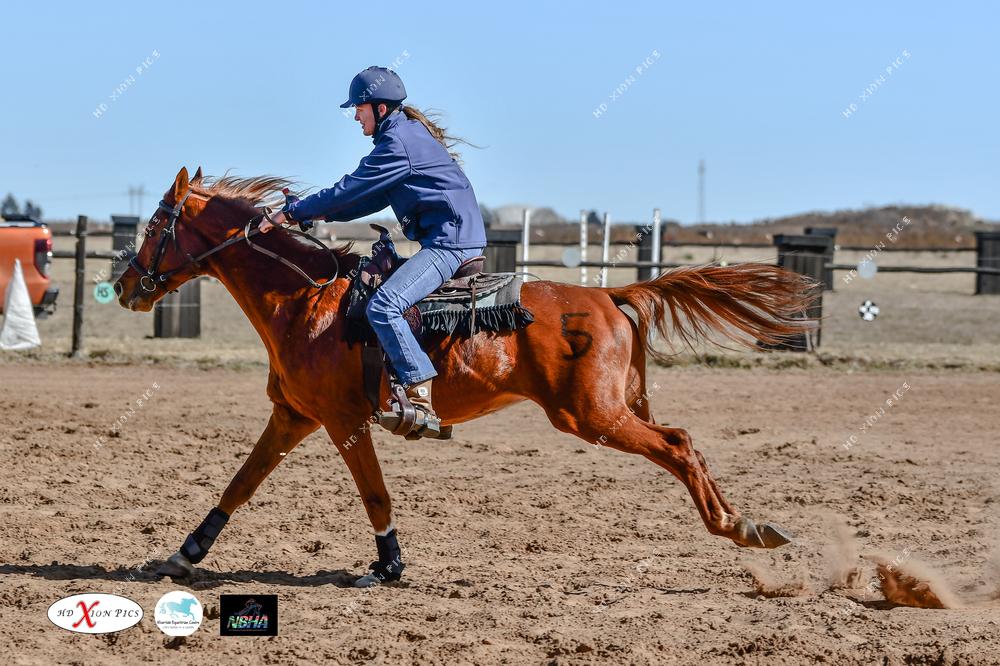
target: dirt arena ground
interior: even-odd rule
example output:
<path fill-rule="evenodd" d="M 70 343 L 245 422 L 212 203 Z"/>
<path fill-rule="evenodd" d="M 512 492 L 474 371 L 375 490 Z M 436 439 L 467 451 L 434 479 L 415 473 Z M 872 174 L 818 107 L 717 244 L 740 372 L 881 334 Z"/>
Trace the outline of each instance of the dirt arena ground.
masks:
<path fill-rule="evenodd" d="M 657 419 L 689 430 L 731 502 L 752 517 L 775 521 L 796 534 L 795 542 L 775 551 L 744 550 L 706 533 L 683 486 L 650 462 L 588 445 L 551 429 L 539 408 L 527 403 L 458 428 L 454 442 L 408 442 L 377 433 L 377 445 L 394 503 L 407 569 L 403 586 L 361 591 L 348 586 L 374 556 L 374 540 L 349 475 L 329 441 L 317 432 L 286 459 L 247 507 L 236 514 L 197 574 L 191 588 L 210 612 L 224 593 L 273 593 L 279 596 L 280 635 L 272 639 L 219 637 L 217 618 L 183 641 L 170 641 L 146 617 L 138 627 L 110 636 L 80 636 L 54 627 L 45 616 L 48 605 L 67 594 L 121 590 L 149 612 L 158 597 L 176 586 L 149 574 L 213 505 L 267 421 L 264 367 L 199 369 L 153 364 L 50 363 L 39 360 L 0 363 L 0 441 L 6 477 L 0 492 L 0 651 L 6 664 L 189 663 L 677 663 L 1000 664 L 1000 575 L 990 564 L 1000 531 L 1000 451 L 996 445 L 1000 373 L 962 370 L 912 370 L 650 368 L 651 399 Z M 876 571 L 858 556 L 863 573 L 853 589 L 828 590 L 829 548 L 838 541 L 830 515 L 842 517 L 860 554 L 922 563 L 934 569 L 964 607 L 943 611 L 894 606 L 868 591 Z M 780 582 L 803 583 L 800 596 L 772 598 L 758 594 L 744 564 L 754 564 Z M 113 423 L 156 383 L 151 396 L 114 438 L 108 436 Z M 905 385 L 900 398 L 870 426 L 865 420 Z"/>

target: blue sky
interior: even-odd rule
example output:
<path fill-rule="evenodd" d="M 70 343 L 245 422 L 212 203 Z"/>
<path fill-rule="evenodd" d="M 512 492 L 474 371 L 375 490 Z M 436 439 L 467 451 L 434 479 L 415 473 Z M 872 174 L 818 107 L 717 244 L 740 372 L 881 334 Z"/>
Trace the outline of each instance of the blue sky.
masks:
<path fill-rule="evenodd" d="M 0 192 L 36 200 L 50 219 L 129 212 L 128 186 L 146 186 L 145 216 L 182 165 L 219 175 L 229 169 L 243 176 L 270 173 L 296 177 L 306 186 L 325 187 L 355 168 L 372 144 L 338 108 L 353 74 L 367 66 L 397 60 L 413 105 L 442 109 L 449 129 L 485 148 L 464 148 L 465 168 L 481 202 L 491 206 L 516 203 L 547 205 L 574 219 L 581 208 L 609 211 L 615 220 L 646 220 L 654 206 L 687 224 L 697 219 L 697 160 L 707 163 L 707 218 L 716 221 L 743 221 L 798 212 L 901 203 L 938 203 L 968 208 L 987 219 L 1000 219 L 998 114 L 1000 70 L 995 41 L 1000 12 L 996 3 L 701 3 L 575 3 L 535 1 L 490 4 L 449 2 L 419 3 L 9 3 L 3 10 L 5 37 L 0 44 L 5 92 L 0 114 Z"/>

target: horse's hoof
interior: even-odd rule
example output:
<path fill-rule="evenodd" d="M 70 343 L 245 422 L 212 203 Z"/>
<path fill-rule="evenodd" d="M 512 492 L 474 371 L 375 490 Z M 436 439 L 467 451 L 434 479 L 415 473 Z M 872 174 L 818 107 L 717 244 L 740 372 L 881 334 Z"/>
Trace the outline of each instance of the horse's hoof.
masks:
<path fill-rule="evenodd" d="M 369 573 L 356 580 L 353 584 L 355 588 L 371 588 L 380 585 L 383 581 L 373 573 Z"/>
<path fill-rule="evenodd" d="M 186 556 L 179 552 L 172 554 L 156 571 L 154 574 L 161 578 L 169 576 L 172 579 L 185 579 L 190 578 L 194 570 L 193 566 Z"/>
<path fill-rule="evenodd" d="M 369 566 L 370 572 L 361 577 L 354 582 L 354 587 L 359 588 L 371 588 L 379 585 L 394 584 L 401 580 L 401 575 L 405 565 L 397 559 L 390 563 L 383 563 L 378 561 L 372 562 Z"/>
<path fill-rule="evenodd" d="M 741 546 L 764 548 L 765 546 L 754 521 L 742 515 L 738 520 L 735 526 L 735 533 L 732 538 L 734 542 Z"/>
<path fill-rule="evenodd" d="M 793 536 L 782 528 L 769 523 L 762 523 L 758 530 L 765 548 L 776 548 L 784 545 L 788 543 L 792 540 Z"/>
<path fill-rule="evenodd" d="M 739 545 L 749 547 L 765 548 L 769 549 L 779 547 L 791 541 L 792 535 L 781 528 L 769 523 L 763 523 L 758 527 L 752 519 L 742 516 L 736 522 L 733 540 Z"/>
<path fill-rule="evenodd" d="M 401 578 L 397 577 L 390 577 L 380 576 L 374 572 L 370 572 L 356 580 L 353 585 L 356 588 L 370 588 L 382 585 L 387 585 L 391 587 L 397 586 Z"/>

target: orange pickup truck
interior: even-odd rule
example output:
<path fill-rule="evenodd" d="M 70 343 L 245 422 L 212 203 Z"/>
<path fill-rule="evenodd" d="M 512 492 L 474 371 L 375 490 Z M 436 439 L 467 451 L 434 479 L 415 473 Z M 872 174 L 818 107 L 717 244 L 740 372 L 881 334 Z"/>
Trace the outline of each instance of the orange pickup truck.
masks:
<path fill-rule="evenodd" d="M 7 287 L 11 279 L 16 258 L 20 260 L 25 280 L 36 316 L 46 316 L 54 311 L 59 289 L 50 285 L 49 270 L 52 258 L 52 234 L 46 225 L 29 217 L 20 215 L 12 215 L 0 219 L 0 313 L 4 304 Z"/>

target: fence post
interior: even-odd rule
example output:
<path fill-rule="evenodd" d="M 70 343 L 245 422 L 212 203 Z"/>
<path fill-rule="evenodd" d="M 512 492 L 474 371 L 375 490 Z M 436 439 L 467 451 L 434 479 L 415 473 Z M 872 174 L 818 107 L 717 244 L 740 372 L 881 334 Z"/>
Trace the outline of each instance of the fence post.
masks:
<path fill-rule="evenodd" d="M 806 235 L 817 236 L 829 236 L 831 240 L 828 252 L 825 258 L 827 263 L 831 264 L 834 263 L 834 255 L 836 240 L 837 228 L 833 227 L 806 227 L 804 231 Z M 834 291 L 833 268 L 826 269 L 826 267 L 823 272 L 823 291 Z"/>
<path fill-rule="evenodd" d="M 607 265 L 609 261 L 611 234 L 611 222 L 609 213 L 605 212 L 604 216 L 603 225 L 602 254 L 602 263 L 605 264 L 601 269 L 601 274 L 600 287 L 607 287 L 607 281 L 608 269 Z"/>
<path fill-rule="evenodd" d="M 637 256 L 638 261 L 650 261 L 660 263 L 660 254 L 658 245 L 660 237 L 660 209 L 654 209 L 652 223 L 645 225 L 636 225 L 636 235 L 638 239 Z M 655 267 L 637 267 L 637 281 L 644 281 L 654 279 L 660 273 L 660 269 Z"/>
<path fill-rule="evenodd" d="M 116 253 L 116 258 L 112 260 L 112 280 L 117 280 L 127 268 L 129 259 L 135 255 L 137 230 L 139 220 L 139 216 L 125 216 L 111 215 L 113 227 L 112 232 L 112 250 Z"/>
<path fill-rule="evenodd" d="M 522 243 L 522 261 L 526 262 L 529 261 L 530 235 L 530 209 L 525 208 L 523 212 Z M 528 267 L 524 265 L 523 270 L 524 274 L 528 272 Z"/>
<path fill-rule="evenodd" d="M 976 231 L 976 266 L 980 268 L 987 268 L 1000 269 L 1000 231 Z M 979 295 L 1000 294 L 1000 275 L 991 275 L 977 272 L 975 294 Z"/>
<path fill-rule="evenodd" d="M 661 213 L 659 208 L 654 208 L 653 213 L 652 246 L 652 261 L 655 263 L 661 263 L 662 259 L 662 234 L 661 225 L 662 227 Z M 655 267 L 651 276 L 653 278 L 657 277 L 661 272 L 660 267 Z"/>
<path fill-rule="evenodd" d="M 81 215 L 77 219 L 76 234 L 75 275 L 73 320 L 72 329 L 72 343 L 70 357 L 75 358 L 83 357 L 82 344 L 84 301 L 85 267 L 87 227 L 88 220 L 87 216 Z"/>
<path fill-rule="evenodd" d="M 777 262 L 780 267 L 806 276 L 818 283 L 822 283 L 825 263 L 832 244 L 832 237 L 825 235 L 789 235 L 779 234 L 774 237 L 773 241 L 778 253 Z M 808 351 L 819 347 L 821 338 L 822 290 L 811 307 L 804 313 L 805 317 L 816 320 L 816 329 L 810 334 L 801 334 L 789 337 L 781 344 L 768 348 L 792 351 Z"/>
<path fill-rule="evenodd" d="M 493 273 L 509 273 L 516 272 L 517 246 L 522 233 L 515 229 L 499 229 L 491 228 L 486 230 L 487 238 L 487 244 L 483 254 L 486 258 L 484 265 L 484 272 Z"/>
<path fill-rule="evenodd" d="M 588 227 L 587 223 L 588 217 L 587 211 L 581 209 L 580 214 L 580 243 L 579 247 L 580 251 L 580 282 L 581 286 L 587 286 L 587 267 L 583 264 L 587 261 L 588 239 Z"/>

